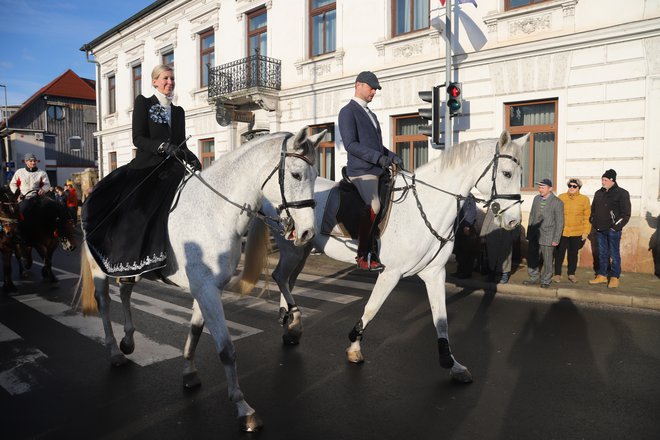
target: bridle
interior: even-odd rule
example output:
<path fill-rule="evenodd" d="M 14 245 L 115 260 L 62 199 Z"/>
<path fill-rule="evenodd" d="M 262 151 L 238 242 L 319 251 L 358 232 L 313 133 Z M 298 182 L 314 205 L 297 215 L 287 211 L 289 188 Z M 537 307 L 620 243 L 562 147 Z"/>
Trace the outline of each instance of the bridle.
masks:
<path fill-rule="evenodd" d="M 447 243 L 454 240 L 456 229 L 461 220 L 458 218 L 461 206 L 461 201 L 468 198 L 460 194 L 453 193 L 426 183 L 417 179 L 415 175 L 404 170 L 401 174 L 406 184 L 404 187 L 394 188 L 393 191 L 403 191 L 402 195 L 397 201 L 402 200 L 406 195 L 408 190 L 412 190 L 413 194 L 415 198 L 417 207 L 426 226 L 434 237 L 440 242 L 440 246 L 429 262 L 433 260 Z M 455 226 L 448 237 L 442 237 L 432 226 L 425 213 L 418 195 L 416 187 L 416 182 L 420 182 L 426 186 L 441 192 L 452 196 L 456 199 L 457 219 Z M 517 204 L 522 203 L 521 194 L 501 194 L 497 192 L 496 181 L 498 167 L 500 158 L 509 159 L 521 166 L 517 158 L 507 154 L 500 154 L 500 144 L 498 140 L 493 158 L 488 164 L 473 186 L 476 187 L 480 180 L 487 174 L 488 170 L 492 168 L 492 186 L 489 200 L 474 198 L 476 202 L 483 203 L 485 207 L 489 207 L 496 217 L 500 217 L 504 212 Z M 516 202 L 502 209 L 495 199 L 499 199 L 516 200 Z M 409 185 L 405 177 L 409 177 L 413 180 Z"/>
<path fill-rule="evenodd" d="M 309 207 L 314 208 L 316 204 L 315 199 L 309 199 L 291 202 L 287 201 L 284 190 L 285 170 L 286 157 L 301 159 L 311 166 L 314 167 L 313 161 L 301 154 L 286 151 L 286 142 L 293 134 L 287 133 L 283 138 L 280 150 L 280 159 L 278 163 L 266 178 L 260 187 L 262 191 L 265 186 L 274 174 L 278 171 L 278 181 L 282 203 L 277 208 L 278 217 L 272 217 L 265 214 L 262 211 L 253 209 L 247 203 L 242 205 L 231 200 L 217 190 L 206 181 L 199 173 L 195 173 L 189 165 L 178 157 L 174 156 L 186 169 L 189 174 L 195 177 L 215 194 L 230 204 L 240 209 L 240 214 L 246 213 L 249 217 L 256 217 L 274 231 L 279 233 L 284 236 L 288 235 L 291 231 L 295 229 L 295 223 L 289 209 L 300 209 Z M 283 209 L 286 213 L 287 217 L 282 219 L 279 215 Z M 278 225 L 279 229 L 272 225 Z"/>
<path fill-rule="evenodd" d="M 279 216 L 283 209 L 286 213 L 287 217 L 280 220 L 284 233 L 287 234 L 295 228 L 295 223 L 289 209 L 315 208 L 316 204 L 314 198 L 291 202 L 287 201 L 284 190 L 285 166 L 285 161 L 287 157 L 291 157 L 300 159 L 304 161 L 308 164 L 313 167 L 314 163 L 305 156 L 300 154 L 286 151 L 286 142 L 293 135 L 289 133 L 283 137 L 281 146 L 280 161 L 270 173 L 261 186 L 261 191 L 277 170 L 278 174 L 278 181 L 282 203 L 276 209 Z"/>

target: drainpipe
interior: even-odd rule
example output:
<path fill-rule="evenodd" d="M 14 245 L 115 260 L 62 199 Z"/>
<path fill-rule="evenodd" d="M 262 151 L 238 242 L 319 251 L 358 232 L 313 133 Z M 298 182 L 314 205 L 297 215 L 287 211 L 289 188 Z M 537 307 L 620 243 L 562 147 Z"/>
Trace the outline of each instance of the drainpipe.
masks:
<path fill-rule="evenodd" d="M 94 59 L 90 59 L 90 55 L 94 56 L 90 48 L 87 44 L 81 48 L 85 50 L 86 58 L 87 62 L 94 63 L 96 66 L 96 95 L 97 117 L 97 132 L 102 132 L 102 119 L 101 115 L 102 111 L 102 105 L 101 72 L 100 63 Z M 103 160 L 104 160 L 102 135 L 99 134 L 97 143 L 98 149 L 99 179 L 103 178 Z"/>

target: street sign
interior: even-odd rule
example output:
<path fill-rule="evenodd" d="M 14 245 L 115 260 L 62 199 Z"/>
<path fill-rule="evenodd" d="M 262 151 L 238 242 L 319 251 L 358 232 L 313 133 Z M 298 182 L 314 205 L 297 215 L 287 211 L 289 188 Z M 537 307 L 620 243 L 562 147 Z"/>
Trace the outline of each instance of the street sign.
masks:
<path fill-rule="evenodd" d="M 238 122 L 250 123 L 254 122 L 255 117 L 253 112 L 250 111 L 234 110 L 232 112 L 232 120 Z"/>

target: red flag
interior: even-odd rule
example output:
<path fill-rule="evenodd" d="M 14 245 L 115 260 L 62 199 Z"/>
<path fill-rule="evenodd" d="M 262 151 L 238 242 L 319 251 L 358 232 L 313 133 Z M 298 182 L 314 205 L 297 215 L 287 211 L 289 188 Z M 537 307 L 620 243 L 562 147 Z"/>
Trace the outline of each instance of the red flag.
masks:
<path fill-rule="evenodd" d="M 447 0 L 440 0 L 441 5 L 444 6 L 445 6 L 445 1 Z"/>

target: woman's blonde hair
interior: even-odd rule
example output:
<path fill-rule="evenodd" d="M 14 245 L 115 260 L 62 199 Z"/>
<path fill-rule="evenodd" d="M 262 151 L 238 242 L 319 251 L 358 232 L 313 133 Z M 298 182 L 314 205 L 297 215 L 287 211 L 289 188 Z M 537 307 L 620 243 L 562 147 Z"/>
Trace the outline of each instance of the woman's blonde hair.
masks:
<path fill-rule="evenodd" d="M 169 71 L 173 72 L 173 68 L 171 66 L 164 64 L 160 64 L 153 68 L 151 76 L 152 80 L 152 81 L 158 79 L 161 73 L 166 72 L 164 71 Z"/>

